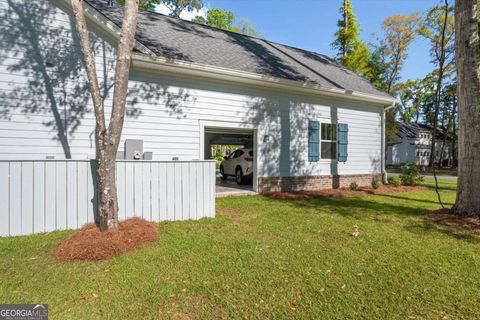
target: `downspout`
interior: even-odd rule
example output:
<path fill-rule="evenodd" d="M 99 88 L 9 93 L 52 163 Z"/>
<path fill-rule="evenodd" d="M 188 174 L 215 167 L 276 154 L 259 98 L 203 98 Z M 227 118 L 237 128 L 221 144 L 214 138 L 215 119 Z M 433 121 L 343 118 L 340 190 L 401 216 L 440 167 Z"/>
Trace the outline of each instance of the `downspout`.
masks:
<path fill-rule="evenodd" d="M 388 175 L 387 177 L 386 166 L 386 117 L 385 115 L 387 110 L 391 109 L 396 105 L 393 102 L 390 106 L 382 108 L 381 115 L 381 162 L 382 182 L 387 185 Z"/>

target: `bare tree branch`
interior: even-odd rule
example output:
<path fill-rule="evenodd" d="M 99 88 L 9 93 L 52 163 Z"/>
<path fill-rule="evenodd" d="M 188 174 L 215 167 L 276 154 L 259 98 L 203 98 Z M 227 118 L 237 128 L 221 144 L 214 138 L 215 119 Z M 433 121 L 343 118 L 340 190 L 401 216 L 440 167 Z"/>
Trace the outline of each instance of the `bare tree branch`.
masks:
<path fill-rule="evenodd" d="M 104 112 L 104 106 L 102 97 L 101 97 L 95 63 L 95 58 L 91 49 L 89 35 L 85 18 L 83 4 L 85 0 L 71 0 L 72 6 L 80 39 L 81 49 L 84 56 L 85 67 L 89 81 L 90 92 L 91 92 L 96 120 L 96 124 L 97 138 L 104 135 L 106 128 Z M 97 153 L 99 150 L 99 146 L 97 143 Z"/>

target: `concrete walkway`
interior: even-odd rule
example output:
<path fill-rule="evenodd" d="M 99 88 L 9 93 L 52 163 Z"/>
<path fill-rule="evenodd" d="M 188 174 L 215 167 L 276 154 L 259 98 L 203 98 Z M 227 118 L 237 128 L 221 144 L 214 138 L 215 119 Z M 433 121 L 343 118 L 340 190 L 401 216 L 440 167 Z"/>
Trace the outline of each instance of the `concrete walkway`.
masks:
<path fill-rule="evenodd" d="M 216 197 L 238 196 L 253 195 L 258 194 L 252 190 L 252 185 L 238 185 L 235 181 L 234 177 L 228 177 L 228 179 L 224 181 L 217 177 L 216 180 Z"/>

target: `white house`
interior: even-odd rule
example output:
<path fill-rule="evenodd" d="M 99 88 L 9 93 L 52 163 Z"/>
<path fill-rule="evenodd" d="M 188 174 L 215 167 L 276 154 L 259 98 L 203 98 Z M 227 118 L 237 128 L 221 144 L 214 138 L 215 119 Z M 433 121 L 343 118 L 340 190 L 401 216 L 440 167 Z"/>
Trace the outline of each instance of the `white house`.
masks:
<path fill-rule="evenodd" d="M 414 162 L 420 166 L 428 166 L 430 159 L 432 143 L 433 127 L 429 125 L 416 123 L 412 124 L 408 123 L 398 122 L 396 126 L 397 131 L 395 138 L 387 142 L 387 165 L 397 166 L 407 162 Z M 451 139 L 448 138 L 444 144 L 444 130 L 439 127 L 436 138 L 435 155 L 435 162 L 453 162 L 451 143 Z M 443 156 L 440 155 L 443 149 Z"/>
<path fill-rule="evenodd" d="M 352 180 L 364 185 L 370 183 L 372 176 L 381 176 L 384 165 L 384 111 L 396 100 L 324 55 L 256 38 L 216 29 L 151 12 L 139 13 L 125 122 L 122 139 L 141 140 L 146 157 L 154 160 L 179 161 L 202 160 L 206 156 L 211 135 L 248 139 L 255 152 L 254 190 L 298 190 L 347 186 Z M 72 159 L 77 160 L 93 159 L 95 155 L 94 140 L 94 116 L 73 14 L 68 0 L 28 1 L 20 0 L 0 0 L 0 160 Z M 109 6 L 103 0 L 87 0 L 85 4 L 92 44 L 96 57 L 96 64 L 106 105 L 110 103 L 116 49 L 123 8 L 118 5 Z"/>

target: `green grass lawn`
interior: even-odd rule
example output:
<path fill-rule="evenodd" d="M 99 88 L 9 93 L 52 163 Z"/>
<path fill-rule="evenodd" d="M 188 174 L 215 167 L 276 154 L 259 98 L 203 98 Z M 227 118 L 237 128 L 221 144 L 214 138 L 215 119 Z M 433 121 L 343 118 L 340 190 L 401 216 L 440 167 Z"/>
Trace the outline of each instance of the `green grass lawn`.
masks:
<path fill-rule="evenodd" d="M 48 303 L 52 319 L 171 319 L 263 318 L 284 319 L 470 319 L 480 318 L 480 235 L 433 224 L 423 216 L 426 211 L 439 208 L 432 189 L 423 192 L 343 198 L 323 198 L 305 201 L 279 201 L 258 196 L 217 199 L 217 218 L 191 222 L 168 222 L 159 224 L 160 240 L 152 246 L 99 263 L 81 262 L 60 263 L 53 260 L 51 253 L 57 243 L 73 232 L 62 232 L 0 240 L 0 302 L 5 303 Z M 444 200 L 449 206 L 454 202 L 455 182 L 443 181 L 441 185 Z M 359 227 L 360 237 L 351 236 L 355 225 Z"/>
<path fill-rule="evenodd" d="M 444 168 L 436 168 L 436 174 L 439 176 L 457 176 L 457 170 L 455 167 L 454 169 L 450 168 L 442 167 Z M 385 170 L 389 173 L 402 173 L 402 171 L 400 167 L 390 167 L 392 168 L 388 168 Z M 433 168 L 429 167 L 426 167 L 424 172 L 423 170 L 421 173 L 423 175 L 433 175 Z"/>

